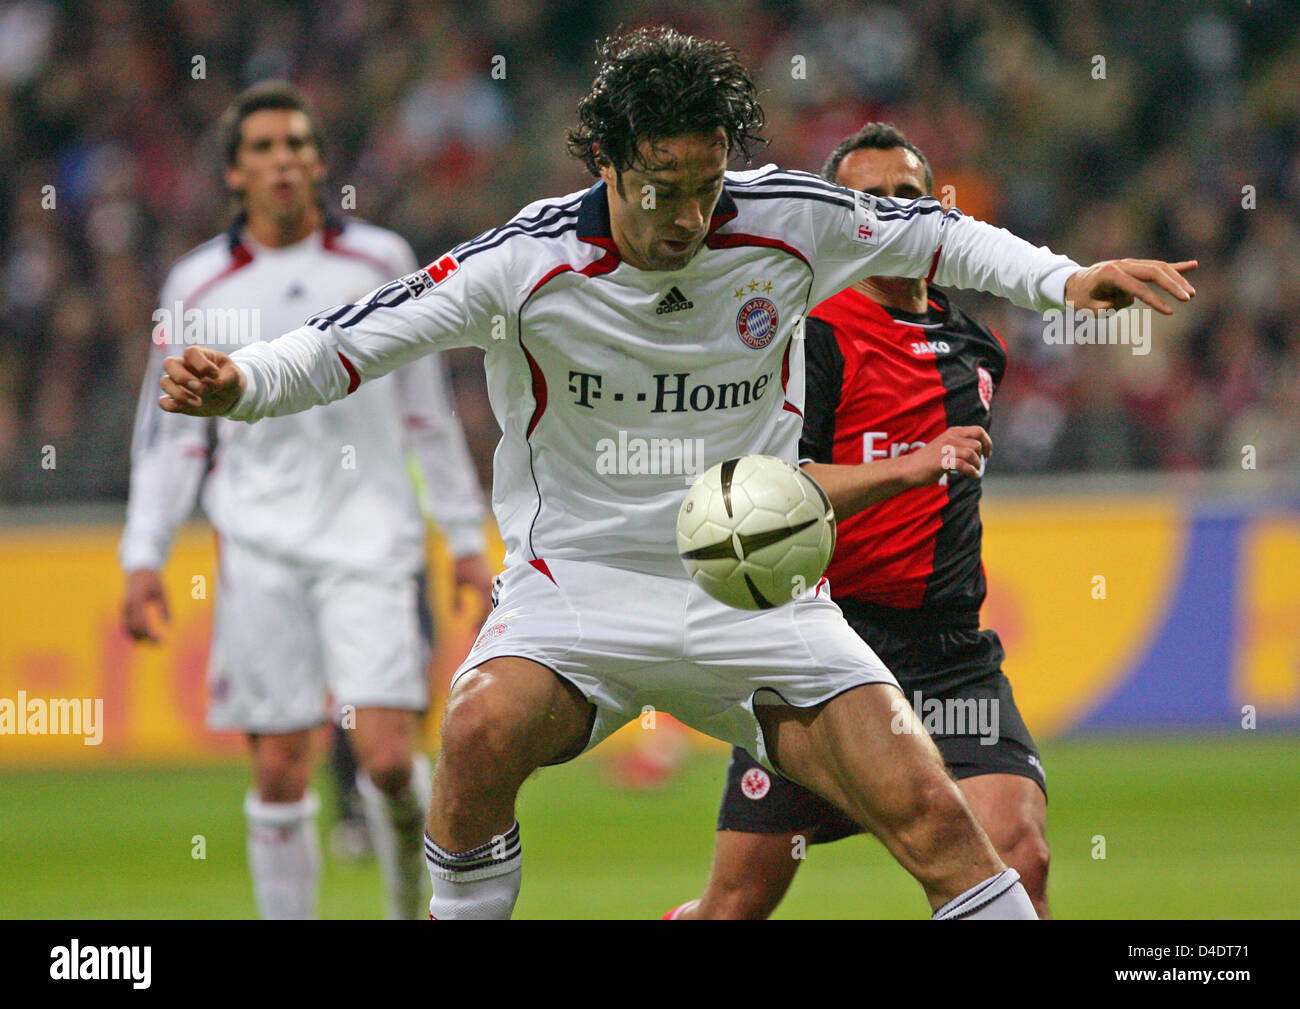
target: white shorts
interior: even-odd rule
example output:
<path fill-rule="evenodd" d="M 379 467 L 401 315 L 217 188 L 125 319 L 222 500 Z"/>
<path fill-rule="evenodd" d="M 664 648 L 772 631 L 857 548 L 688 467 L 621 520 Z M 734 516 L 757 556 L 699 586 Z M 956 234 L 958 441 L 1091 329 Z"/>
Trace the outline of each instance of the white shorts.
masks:
<path fill-rule="evenodd" d="M 508 568 L 499 579 L 496 605 L 452 682 L 493 657 L 520 656 L 543 664 L 574 685 L 597 709 L 586 750 L 649 708 L 668 713 L 704 733 L 743 748 L 771 767 L 754 704 L 784 703 L 802 708 L 819 704 L 857 685 L 898 682 L 854 631 L 831 600 L 825 579 L 792 603 L 767 611 L 742 611 L 717 602 L 686 578 L 669 578 L 574 561 L 535 561 Z"/>
<path fill-rule="evenodd" d="M 327 570 L 280 560 L 222 537 L 218 548 L 219 576 L 208 677 L 209 693 L 208 723 L 211 728 L 265 734 L 292 732 L 320 724 L 329 716 L 327 695 L 333 698 L 336 714 L 342 707 L 423 710 L 428 706 L 428 637 L 422 588 L 417 576 L 385 576 Z"/>

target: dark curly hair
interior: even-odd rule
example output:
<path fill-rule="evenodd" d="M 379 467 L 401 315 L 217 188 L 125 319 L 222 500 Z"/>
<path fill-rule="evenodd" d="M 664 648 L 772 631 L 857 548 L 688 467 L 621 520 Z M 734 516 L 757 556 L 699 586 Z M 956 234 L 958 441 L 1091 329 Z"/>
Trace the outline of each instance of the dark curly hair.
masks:
<path fill-rule="evenodd" d="M 822 171 L 823 177 L 832 183 L 837 182 L 838 169 L 842 161 L 849 153 L 861 149 L 889 150 L 902 147 L 917 157 L 923 168 L 926 194 L 931 193 L 933 186 L 933 177 L 931 167 L 924 153 L 903 135 L 893 124 L 882 122 L 869 122 L 839 143 L 827 160 Z"/>
<path fill-rule="evenodd" d="M 578 105 L 579 125 L 568 133 L 567 148 L 574 157 L 584 161 L 593 175 L 599 175 L 599 162 L 607 159 L 619 175 L 629 168 L 648 168 L 638 149 L 641 142 L 724 128 L 729 153 L 740 153 L 748 162 L 755 148 L 765 143 L 759 134 L 765 120 L 757 98 L 757 87 L 734 50 L 725 43 L 683 35 L 667 27 L 641 28 L 598 44 L 598 72 L 590 90 Z"/>

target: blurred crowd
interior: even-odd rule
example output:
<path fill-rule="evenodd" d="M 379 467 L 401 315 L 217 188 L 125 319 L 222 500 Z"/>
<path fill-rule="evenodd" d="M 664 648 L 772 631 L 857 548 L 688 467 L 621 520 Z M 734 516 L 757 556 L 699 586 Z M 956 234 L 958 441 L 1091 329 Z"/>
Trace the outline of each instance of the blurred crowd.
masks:
<path fill-rule="evenodd" d="M 1044 341 L 1044 318 L 977 295 L 963 300 L 1007 338 L 1012 361 L 994 413 L 999 472 L 1240 469 L 1248 456 L 1262 471 L 1300 464 L 1300 340 L 1288 317 L 1300 294 L 1300 11 L 1278 0 L 1239 2 L 936 0 L 905 4 L 800 0 L 686 0 L 652 5 L 632 0 L 481 0 L 473 5 L 397 0 L 187 0 L 176 2 L 0 0 L 0 379 L 0 503 L 124 498 L 132 417 L 150 344 L 150 316 L 161 280 L 174 259 L 222 229 L 232 217 L 212 127 L 229 100 L 250 82 L 286 77 L 304 88 L 322 117 L 330 175 L 321 195 L 336 214 L 353 186 L 356 214 L 404 234 L 423 260 L 499 222 L 530 200 L 588 186 L 584 168 L 565 154 L 563 138 L 592 74 L 595 38 L 657 22 L 727 41 L 741 51 L 761 83 L 771 145 L 755 161 L 818 171 L 834 143 L 868 119 L 892 120 L 929 154 L 937 193 L 967 212 L 1086 262 L 1123 255 L 1200 260 L 1195 305 L 1153 325 L 1148 355 L 1123 346 L 1055 346 Z M 485 477 L 496 437 L 475 352 L 454 352 L 451 363 L 460 409 Z"/>

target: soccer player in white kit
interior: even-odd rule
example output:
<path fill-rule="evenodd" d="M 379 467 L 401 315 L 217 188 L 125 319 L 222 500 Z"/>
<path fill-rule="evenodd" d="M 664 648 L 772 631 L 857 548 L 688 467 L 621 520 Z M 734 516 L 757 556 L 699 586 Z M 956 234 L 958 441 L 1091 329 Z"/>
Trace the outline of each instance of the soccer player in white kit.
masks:
<path fill-rule="evenodd" d="M 433 918 L 508 917 L 517 897 L 523 860 L 513 804 L 522 781 L 539 766 L 570 759 L 652 705 L 717 738 L 736 743 L 868 826 L 923 886 L 935 918 L 1035 916 L 1022 885 L 998 858 L 919 723 L 892 733 L 897 683 L 845 621 L 822 583 L 783 607 L 756 612 L 732 610 L 708 597 L 688 579 L 675 552 L 675 518 L 688 483 L 683 474 L 626 466 L 611 474 L 603 448 L 641 438 L 700 440 L 704 465 L 757 452 L 796 461 L 802 396 L 801 319 L 811 306 L 867 274 L 926 276 L 951 286 L 980 288 L 1040 310 L 1071 302 L 1089 310 L 1142 300 L 1171 311 L 1145 280 L 1184 300 L 1193 292 L 1172 265 L 1152 261 L 1114 260 L 1088 269 L 944 207 L 933 199 L 875 201 L 810 175 L 774 167 L 727 173 L 729 156 L 748 153 L 762 120 L 753 83 L 729 46 L 646 28 L 602 44 L 600 69 L 568 143 L 601 180 L 589 190 L 532 204 L 510 221 L 359 301 L 324 313 L 282 338 L 227 354 L 195 347 L 165 362 L 163 410 L 254 421 L 342 398 L 387 371 L 437 349 L 469 343 L 485 348 L 490 398 L 503 433 L 495 458 L 494 507 L 508 550 L 495 608 L 451 686 L 425 844 L 434 887 Z M 826 484 L 833 502 L 872 476 L 860 465 Z M 981 452 L 967 448 L 952 465 L 975 469 Z"/>
<path fill-rule="evenodd" d="M 235 226 L 177 261 L 165 281 L 133 440 L 131 490 L 119 558 L 127 577 L 123 622 L 136 639 L 157 640 L 151 610 L 167 611 L 160 575 L 177 525 L 191 513 L 202 483 L 204 508 L 218 534 L 219 581 L 209 676 L 209 725 L 248 733 L 256 780 L 245 801 L 249 859 L 259 911 L 264 918 L 314 917 L 319 864 L 315 794 L 308 791 L 313 729 L 327 717 L 327 690 L 359 756 L 358 789 L 386 882 L 389 917 L 425 917 L 423 827 L 430 786 L 429 763 L 418 747 L 418 716 L 427 706 L 427 639 L 422 631 L 424 523 L 406 462 L 413 451 L 429 492 L 430 506 L 448 538 L 458 581 L 490 594 L 482 529 L 485 507 L 437 357 L 422 358 L 325 410 L 253 426 L 160 413 L 154 392 L 164 357 L 184 341 L 247 343 L 296 327 L 319 306 L 359 296 L 386 278 L 416 268 L 408 243 L 393 233 L 351 218 L 345 225 L 326 221 L 315 191 L 324 171 L 316 127 L 297 92 L 270 82 L 237 97 L 221 121 L 229 185 L 244 209 Z"/>

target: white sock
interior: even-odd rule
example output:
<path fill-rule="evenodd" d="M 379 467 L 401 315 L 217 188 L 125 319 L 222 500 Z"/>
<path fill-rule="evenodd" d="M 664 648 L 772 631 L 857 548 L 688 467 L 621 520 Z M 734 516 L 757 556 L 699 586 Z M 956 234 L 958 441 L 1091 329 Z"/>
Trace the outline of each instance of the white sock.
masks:
<path fill-rule="evenodd" d="M 504 920 L 511 916 L 520 889 L 522 861 L 518 822 L 506 832 L 467 852 L 451 853 L 444 851 L 426 833 L 425 838 L 426 858 L 433 887 L 433 896 L 430 902 L 430 917 L 437 920 L 475 919 Z"/>
<path fill-rule="evenodd" d="M 1016 869 L 1007 868 L 1000 873 L 980 883 L 937 909 L 931 917 L 935 920 L 1039 920 Z"/>
<path fill-rule="evenodd" d="M 247 850 L 258 910 L 262 919 L 312 919 L 316 917 L 316 901 L 320 867 L 320 850 L 315 821 L 319 808 L 319 800 L 315 793 L 309 792 L 296 802 L 264 802 L 251 790 L 246 796 L 244 807 L 247 820 Z"/>
<path fill-rule="evenodd" d="M 428 890 L 423 869 L 422 845 L 425 820 L 431 795 L 431 771 L 428 759 L 422 752 L 413 756 L 411 777 L 407 787 L 397 796 L 391 797 L 382 792 L 362 770 L 356 778 L 366 821 L 386 885 L 388 918 L 404 920 L 424 919 Z"/>

